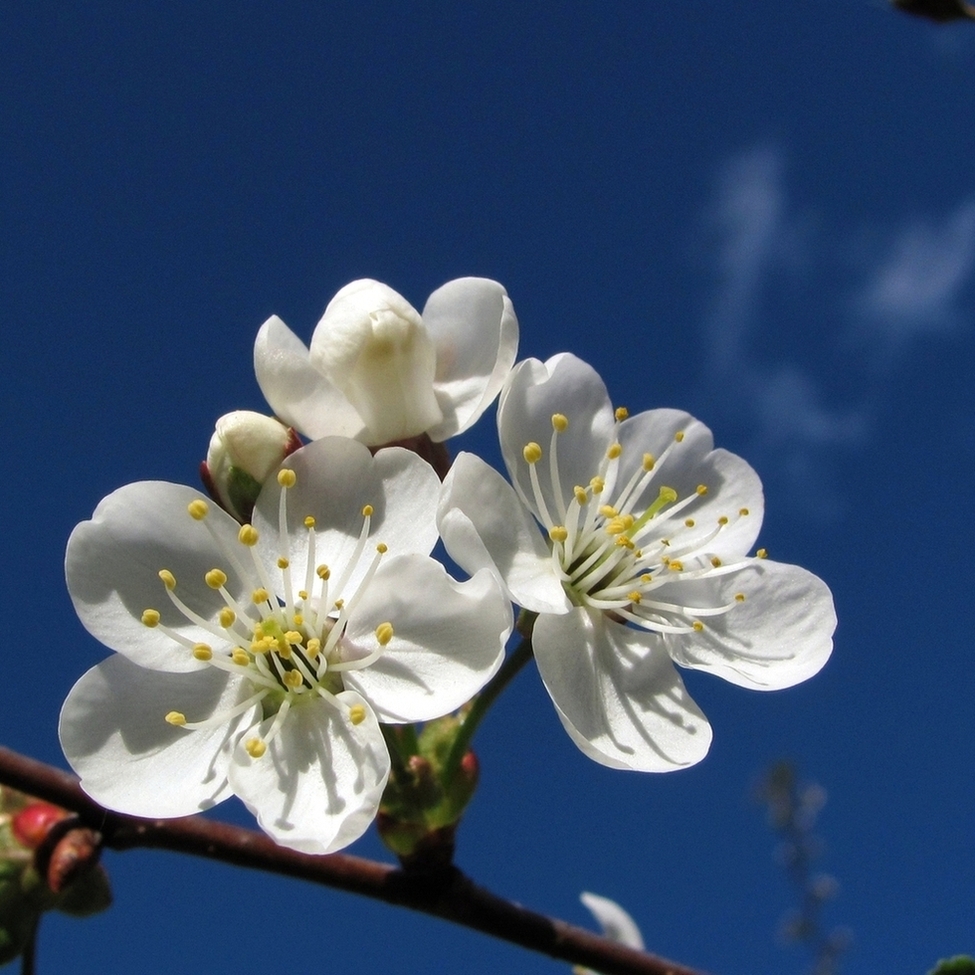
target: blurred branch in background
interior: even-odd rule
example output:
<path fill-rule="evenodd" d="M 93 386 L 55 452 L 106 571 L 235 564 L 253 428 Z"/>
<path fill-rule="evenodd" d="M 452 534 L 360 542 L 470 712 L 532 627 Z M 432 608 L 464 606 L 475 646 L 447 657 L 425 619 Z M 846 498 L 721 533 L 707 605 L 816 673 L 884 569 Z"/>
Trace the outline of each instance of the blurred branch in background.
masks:
<path fill-rule="evenodd" d="M 960 19 L 975 19 L 975 5 L 961 0 L 891 0 L 892 5 L 898 9 L 910 14 L 942 23 Z"/>
<path fill-rule="evenodd" d="M 780 761 L 772 766 L 757 786 L 755 797 L 767 807 L 770 824 L 781 840 L 776 853 L 777 860 L 784 866 L 798 894 L 800 906 L 784 918 L 781 932 L 786 941 L 807 946 L 813 956 L 812 975 L 838 975 L 840 958 L 850 945 L 851 935 L 847 929 L 836 928 L 827 933 L 822 920 L 824 904 L 835 897 L 838 891 L 838 882 L 828 874 L 814 872 L 813 864 L 823 851 L 822 840 L 813 832 L 817 817 L 826 800 L 826 791 L 817 783 L 800 781 L 795 766 L 789 761 Z"/>

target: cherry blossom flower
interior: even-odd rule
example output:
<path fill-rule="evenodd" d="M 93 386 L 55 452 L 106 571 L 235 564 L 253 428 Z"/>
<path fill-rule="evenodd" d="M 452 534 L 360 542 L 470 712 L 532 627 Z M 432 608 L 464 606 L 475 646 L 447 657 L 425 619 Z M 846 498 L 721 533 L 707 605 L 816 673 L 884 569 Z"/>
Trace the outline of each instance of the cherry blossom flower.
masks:
<path fill-rule="evenodd" d="M 163 482 L 132 483 L 107 496 L 70 537 L 66 557 L 67 586 L 83 625 L 116 653 L 78 680 L 62 708 L 60 734 L 65 753 L 87 793 L 110 808 L 136 815 L 165 818 L 192 814 L 236 793 L 275 840 L 296 850 L 325 854 L 357 839 L 373 819 L 391 766 L 379 724 L 424 721 L 450 713 L 471 698 L 498 669 L 511 625 L 511 606 L 489 572 L 459 584 L 428 554 L 437 540 L 434 517 L 440 483 L 430 466 L 402 447 L 380 450 L 374 458 L 365 446 L 343 438 L 325 438 L 292 454 L 258 497 L 252 524 L 241 525 L 190 488 Z"/>
<path fill-rule="evenodd" d="M 421 316 L 402 296 L 384 284 L 368 279 L 355 281 L 341 289 L 328 305 L 312 337 L 310 349 L 275 315 L 260 328 L 254 348 L 255 373 L 266 399 L 281 420 L 312 439 L 330 435 L 349 436 L 374 447 L 427 434 L 433 442 L 440 442 L 469 428 L 495 399 L 516 358 L 519 326 L 505 289 L 495 281 L 470 277 L 450 281 L 431 294 Z"/>
<path fill-rule="evenodd" d="M 515 367 L 500 397 L 498 417 L 502 451 L 513 487 L 477 456 L 460 453 L 443 487 L 437 523 L 450 556 L 469 573 L 491 568 L 516 604 L 538 615 L 533 628 L 533 653 L 545 686 L 570 737 L 586 755 L 609 767 L 662 772 L 701 761 L 712 738 L 708 721 L 690 697 L 673 663 L 710 672 L 741 686 L 765 690 L 788 687 L 816 674 L 830 656 L 835 618 L 830 591 L 820 579 L 802 568 L 748 555 L 763 520 L 763 494 L 758 476 L 744 460 L 725 450 L 714 449 L 710 430 L 686 413 L 660 408 L 629 417 L 624 409 L 614 411 L 603 382 L 591 367 L 568 353 L 546 361 L 526 360 Z"/>

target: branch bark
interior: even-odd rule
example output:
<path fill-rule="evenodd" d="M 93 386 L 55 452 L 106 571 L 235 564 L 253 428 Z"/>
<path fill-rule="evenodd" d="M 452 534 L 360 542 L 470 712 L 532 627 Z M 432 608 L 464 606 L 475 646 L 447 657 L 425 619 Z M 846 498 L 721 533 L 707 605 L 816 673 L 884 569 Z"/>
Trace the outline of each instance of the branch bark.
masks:
<path fill-rule="evenodd" d="M 83 824 L 100 832 L 103 846 L 120 851 L 142 847 L 164 849 L 289 876 L 429 914 L 573 964 L 584 965 L 607 975 L 705 975 L 700 971 L 648 953 L 639 952 L 569 924 L 515 905 L 478 886 L 454 866 L 424 874 L 346 854 L 311 856 L 280 847 L 263 834 L 202 817 L 155 821 L 109 812 L 81 791 L 75 776 L 0 746 L 0 782 L 77 813 Z"/>

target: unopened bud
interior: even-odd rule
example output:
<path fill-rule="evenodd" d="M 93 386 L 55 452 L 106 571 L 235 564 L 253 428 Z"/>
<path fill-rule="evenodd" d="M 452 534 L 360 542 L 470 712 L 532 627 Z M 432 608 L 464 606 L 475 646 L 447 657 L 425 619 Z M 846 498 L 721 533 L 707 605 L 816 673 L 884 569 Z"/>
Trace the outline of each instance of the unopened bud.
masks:
<path fill-rule="evenodd" d="M 355 281 L 341 289 L 328 305 L 313 335 L 310 346 L 310 361 L 314 367 L 344 394 L 366 424 L 365 443 L 376 446 L 419 435 L 443 421 L 443 415 L 435 395 L 436 349 L 418 313 L 400 294 L 373 279 Z"/>
<path fill-rule="evenodd" d="M 206 460 L 201 467 L 201 474 L 208 493 L 240 522 L 249 520 L 256 500 L 265 481 L 287 456 L 302 445 L 295 431 L 273 418 L 250 411 L 235 411 L 222 416 L 217 422 L 209 446 Z"/>
<path fill-rule="evenodd" d="M 25 806 L 14 815 L 11 821 L 11 829 L 14 836 L 21 845 L 32 850 L 37 849 L 47 837 L 52 826 L 70 815 L 66 810 L 46 802 L 36 801 Z"/>

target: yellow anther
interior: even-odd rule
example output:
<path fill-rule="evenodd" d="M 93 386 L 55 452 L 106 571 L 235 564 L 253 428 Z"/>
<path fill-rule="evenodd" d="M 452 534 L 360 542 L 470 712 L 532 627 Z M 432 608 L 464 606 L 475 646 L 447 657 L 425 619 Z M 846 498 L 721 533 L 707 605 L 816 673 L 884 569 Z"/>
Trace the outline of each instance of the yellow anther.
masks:
<path fill-rule="evenodd" d="M 611 460 L 618 458 L 622 452 L 622 447 L 618 442 L 613 444 L 608 448 L 606 456 Z"/>
<path fill-rule="evenodd" d="M 723 526 L 728 524 L 728 518 L 725 516 L 720 516 L 718 519 L 718 524 Z"/>
<path fill-rule="evenodd" d="M 194 500 L 187 505 L 187 510 L 189 514 L 194 520 L 201 521 L 207 516 L 209 510 L 209 506 L 205 500 L 199 498 Z"/>
<path fill-rule="evenodd" d="M 305 590 L 299 590 L 298 593 L 299 599 L 304 600 L 308 600 L 310 594 Z"/>
<path fill-rule="evenodd" d="M 316 574 L 318 578 L 324 581 L 330 579 L 330 570 L 326 564 L 322 564 L 316 567 Z"/>
<path fill-rule="evenodd" d="M 147 609 L 142 612 L 141 621 L 145 626 L 151 628 L 157 627 L 160 622 L 161 616 L 158 610 L 152 609 Z"/>
<path fill-rule="evenodd" d="M 567 529 L 562 526 L 554 526 L 549 531 L 549 536 L 552 541 L 563 543 L 567 540 L 568 534 Z"/>
<path fill-rule="evenodd" d="M 529 464 L 535 464 L 542 458 L 542 449 L 536 442 L 529 442 L 523 449 L 523 456 L 525 461 Z"/>
<path fill-rule="evenodd" d="M 669 560 L 667 564 L 668 568 L 672 571 L 679 572 L 684 570 L 683 563 L 679 560 Z"/>
<path fill-rule="evenodd" d="M 370 504 L 365 504 L 362 509 L 362 517 L 371 517 L 374 513 L 374 507 Z"/>
<path fill-rule="evenodd" d="M 279 557 L 276 563 L 278 568 L 283 570 L 290 566 L 290 562 L 287 558 L 283 557 Z"/>
<path fill-rule="evenodd" d="M 268 591 L 264 587 L 260 587 L 253 590 L 251 598 L 255 604 L 260 604 L 268 601 L 269 597 Z"/>
<path fill-rule="evenodd" d="M 268 652 L 273 648 L 275 644 L 272 638 L 263 636 L 252 641 L 250 645 L 250 651 L 254 654 L 263 654 Z M 243 648 L 235 648 L 235 652 L 239 650 L 243 651 Z"/>
<path fill-rule="evenodd" d="M 213 655 L 212 649 L 209 645 L 202 643 L 198 643 L 193 647 L 192 654 L 195 659 L 202 661 L 209 661 Z"/>
<path fill-rule="evenodd" d="M 393 627 L 391 623 L 387 621 L 378 625 L 375 632 L 378 643 L 383 647 L 387 646 L 391 640 L 394 634 Z"/>
<path fill-rule="evenodd" d="M 309 659 L 313 659 L 321 652 L 321 640 L 317 638 L 311 638 L 306 643 L 305 654 Z"/>
<path fill-rule="evenodd" d="M 158 571 L 158 576 L 166 588 L 171 591 L 176 588 L 176 579 L 172 572 L 166 569 Z"/>
<path fill-rule="evenodd" d="M 305 528 L 312 529 L 316 526 L 316 520 L 313 516 L 309 515 L 304 518 L 303 524 Z"/>
<path fill-rule="evenodd" d="M 627 597 L 631 603 L 638 604 L 642 601 L 642 594 L 634 589 Z"/>
<path fill-rule="evenodd" d="M 739 512 L 738 512 L 740 516 L 746 516 L 750 513 L 748 508 L 743 507 L 739 509 Z"/>
<path fill-rule="evenodd" d="M 290 488 L 294 486 L 296 482 L 296 473 L 291 469 L 286 468 L 279 471 L 277 475 L 277 480 L 280 486 L 284 488 Z"/>
<path fill-rule="evenodd" d="M 242 525 L 238 533 L 238 539 L 240 543 L 248 547 L 256 545 L 259 535 L 256 529 L 250 524 Z"/>
<path fill-rule="evenodd" d="M 553 427 L 556 432 L 564 432 L 568 427 L 568 420 L 566 416 L 560 413 L 556 413 L 552 415 L 551 421 Z"/>
<path fill-rule="evenodd" d="M 291 644 L 282 636 L 272 642 L 271 649 L 276 649 L 278 656 L 284 660 L 290 660 L 293 656 Z"/>
<path fill-rule="evenodd" d="M 350 706 L 349 711 L 349 720 L 354 725 L 360 725 L 365 719 L 367 714 L 365 706 L 360 704 Z"/>
<path fill-rule="evenodd" d="M 619 535 L 625 531 L 625 525 L 622 518 L 616 517 L 610 519 L 605 526 L 605 532 L 609 535 Z"/>
<path fill-rule="evenodd" d="M 605 489 L 605 482 L 603 478 L 597 475 L 591 479 L 590 483 L 594 496 L 599 494 Z"/>
<path fill-rule="evenodd" d="M 665 538 L 663 538 L 659 540 L 661 545 L 666 546 L 664 547 L 669 547 L 671 543 L 669 539 Z"/>
<path fill-rule="evenodd" d="M 696 493 L 700 496 L 705 496 L 708 492 L 708 487 L 703 484 L 699 484 L 696 489 Z"/>
<path fill-rule="evenodd" d="M 684 521 L 685 526 L 689 528 L 694 527 L 695 523 L 694 519 L 689 518 Z"/>
<path fill-rule="evenodd" d="M 266 743 L 260 738 L 254 737 L 246 740 L 244 744 L 245 749 L 250 757 L 254 759 L 259 759 L 266 753 L 267 747 Z"/>
<path fill-rule="evenodd" d="M 619 513 L 617 509 L 610 505 L 603 505 L 598 508 L 599 513 L 606 518 L 615 518 Z"/>
<path fill-rule="evenodd" d="M 704 625 L 700 620 L 695 620 L 692 624 L 692 629 L 696 632 L 700 632 L 704 629 Z"/>
<path fill-rule="evenodd" d="M 628 418 L 629 414 L 627 407 L 621 407 L 616 408 L 614 412 L 615 418 L 619 423 Z"/>
<path fill-rule="evenodd" d="M 303 641 L 303 635 L 299 632 L 295 630 L 289 630 L 284 633 L 284 638 L 288 644 L 295 645 L 300 645 Z"/>
<path fill-rule="evenodd" d="M 227 576 L 221 569 L 215 568 L 208 571 L 204 576 L 206 583 L 211 589 L 218 590 L 225 585 L 228 580 Z"/>
<path fill-rule="evenodd" d="M 299 613 L 295 613 L 293 616 L 293 625 L 297 627 L 304 625 L 304 619 L 303 615 Z"/>
<path fill-rule="evenodd" d="M 250 663 L 250 655 L 241 647 L 235 647 L 231 653 L 231 659 L 233 663 L 239 666 L 248 666 Z"/>
<path fill-rule="evenodd" d="M 170 724 L 176 726 L 182 726 L 186 724 L 186 718 L 183 713 L 176 711 L 170 711 L 165 716 L 165 721 Z"/>
<path fill-rule="evenodd" d="M 303 685 L 303 678 L 299 670 L 292 670 L 287 672 L 283 675 L 282 680 L 286 687 L 292 690 L 295 690 Z"/>
<path fill-rule="evenodd" d="M 654 469 L 656 463 L 656 459 L 651 453 L 645 453 L 643 456 L 643 469 L 648 472 Z"/>
<path fill-rule="evenodd" d="M 614 544 L 619 547 L 624 547 L 631 550 L 635 548 L 633 541 L 625 535 L 621 534 L 615 538 Z"/>
<path fill-rule="evenodd" d="M 648 573 L 640 575 L 640 581 L 645 584 L 649 584 L 652 580 L 652 575 Z"/>
<path fill-rule="evenodd" d="M 767 550 L 765 548 L 761 548 L 757 550 L 756 555 L 758 558 L 763 559 L 767 558 L 768 554 Z"/>
<path fill-rule="evenodd" d="M 236 620 L 236 612 L 228 607 L 223 607 L 218 614 L 218 620 L 222 628 L 229 628 Z"/>
<path fill-rule="evenodd" d="M 684 440 L 685 435 L 683 431 L 678 431 L 674 436 L 675 441 L 679 443 Z"/>
<path fill-rule="evenodd" d="M 736 601 L 740 603 L 745 601 L 746 597 L 744 593 L 740 592 L 736 593 L 734 597 Z"/>
<path fill-rule="evenodd" d="M 335 600 L 333 605 L 336 609 L 340 610 L 344 607 L 345 601 L 343 598 L 340 598 Z"/>
<path fill-rule="evenodd" d="M 713 556 L 710 560 L 712 566 L 716 568 L 722 566 L 722 561 L 718 556 Z"/>
<path fill-rule="evenodd" d="M 574 495 L 577 502 L 580 506 L 586 504 L 588 500 L 588 495 L 584 488 L 578 485 L 573 488 Z"/>
<path fill-rule="evenodd" d="M 384 543 L 381 542 L 376 545 L 376 551 L 380 554 L 385 554 L 388 550 L 388 546 Z"/>

